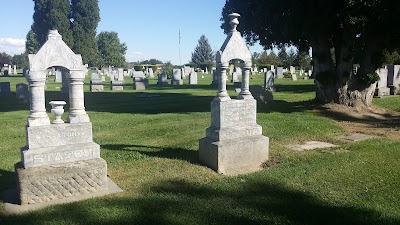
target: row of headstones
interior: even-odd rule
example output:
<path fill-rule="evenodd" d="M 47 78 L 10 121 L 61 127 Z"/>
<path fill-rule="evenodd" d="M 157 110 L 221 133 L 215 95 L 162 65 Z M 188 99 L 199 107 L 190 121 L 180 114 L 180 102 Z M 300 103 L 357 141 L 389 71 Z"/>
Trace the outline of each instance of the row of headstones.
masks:
<path fill-rule="evenodd" d="M 148 85 L 148 80 L 143 72 L 144 71 L 133 71 L 132 73 L 133 83 L 136 90 L 145 90 L 147 85 Z M 94 74 L 91 74 L 90 85 L 90 91 L 93 92 L 99 92 L 104 90 L 103 81 L 105 81 L 105 77 L 100 75 L 96 73 L 92 73 Z M 119 91 L 123 90 L 123 87 L 124 79 L 119 79 L 115 80 L 110 77 L 111 81 L 110 82 L 110 89 L 113 91 Z M 119 73 L 118 78 L 122 76 L 119 75 L 124 73 Z"/>
<path fill-rule="evenodd" d="M 16 86 L 16 95 L 17 103 L 24 103 L 28 102 L 29 96 L 29 92 L 28 85 L 23 83 L 18 83 Z M 4 96 L 11 95 L 10 82 L 0 82 L 0 96 Z"/>
<path fill-rule="evenodd" d="M 400 65 L 388 65 L 383 68 L 380 68 L 376 70 L 376 72 L 379 76 L 379 80 L 376 87 L 375 95 L 380 97 L 384 96 L 395 95 L 399 95 L 400 93 Z"/>
<path fill-rule="evenodd" d="M 4 64 L 1 71 L 3 72 L 1 73 L 5 76 L 10 76 L 8 75 L 12 74 L 16 75 L 17 73 L 16 65 L 13 65 L 13 69 L 11 66 L 12 65 Z"/>

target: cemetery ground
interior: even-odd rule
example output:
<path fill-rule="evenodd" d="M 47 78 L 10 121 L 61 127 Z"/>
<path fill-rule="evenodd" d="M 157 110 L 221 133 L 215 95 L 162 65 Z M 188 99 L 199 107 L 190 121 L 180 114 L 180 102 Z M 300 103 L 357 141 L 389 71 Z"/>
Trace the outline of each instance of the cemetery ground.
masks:
<path fill-rule="evenodd" d="M 274 103 L 258 104 L 257 122 L 263 127 L 263 135 L 270 137 L 270 159 L 261 171 L 247 175 L 229 177 L 217 174 L 209 168 L 202 166 L 198 160 L 198 139 L 204 137 L 206 128 L 210 125 L 210 103 L 216 93 L 216 87 L 210 86 L 212 76 L 199 74 L 199 85 L 168 86 L 160 87 L 156 85 L 156 79 L 150 79 L 150 84 L 146 91 L 134 91 L 130 79 L 126 76 L 124 91 L 111 92 L 107 81 L 103 92 L 89 93 L 89 75 L 85 82 L 85 105 L 93 126 L 94 141 L 100 144 L 102 157 L 108 162 L 108 176 L 122 188 L 124 192 L 68 204 L 53 206 L 37 211 L 19 215 L 5 215 L 4 206 L 0 205 L 0 224 L 308 224 L 400 224 L 400 119 L 400 97 L 374 99 L 375 110 L 370 112 L 343 111 L 340 107 L 318 105 L 313 101 L 315 94 L 312 80 L 299 80 L 295 82 L 285 78 L 275 80 Z M 0 192 L 16 187 L 14 165 L 20 158 L 19 148 L 25 145 L 25 126 L 29 108 L 28 104 L 18 105 L 15 101 L 15 84 L 26 82 L 24 77 L 0 77 L 0 82 L 10 82 L 14 95 L 0 97 Z M 285 145 L 307 142 L 312 140 L 325 141 L 341 146 L 336 148 L 307 151 L 290 151 Z M 338 136 L 356 132 L 374 135 L 378 138 L 353 142 L 342 140 Z M 46 93 L 46 102 L 56 100 L 61 84 L 48 82 Z M 253 87 L 262 86 L 263 75 L 255 75 L 250 82 Z M 231 84 L 229 88 L 231 97 L 237 96 Z M 1 195 L 0 202 L 4 201 Z"/>

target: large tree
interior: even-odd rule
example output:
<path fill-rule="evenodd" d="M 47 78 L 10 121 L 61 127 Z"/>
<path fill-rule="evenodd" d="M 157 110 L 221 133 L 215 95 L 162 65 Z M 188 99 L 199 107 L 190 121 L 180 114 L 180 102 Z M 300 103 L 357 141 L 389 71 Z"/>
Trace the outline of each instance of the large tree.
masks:
<path fill-rule="evenodd" d="M 46 41 L 46 39 L 49 30 L 57 29 L 62 36 L 64 41 L 69 47 L 73 47 L 73 38 L 72 33 L 70 29 L 71 24 L 70 17 L 70 0 L 34 0 L 34 6 L 33 23 L 31 28 L 35 38 L 38 45 L 36 49 L 34 49 L 35 53 Z"/>
<path fill-rule="evenodd" d="M 214 53 L 205 35 L 201 35 L 200 39 L 198 41 L 198 45 L 196 46 L 191 58 L 192 63 L 200 64 L 204 64 L 213 62 L 214 60 Z"/>
<path fill-rule="evenodd" d="M 257 41 L 266 48 L 291 44 L 296 46 L 301 50 L 307 51 L 309 47 L 312 47 L 313 74 L 316 78 L 316 86 L 317 98 L 322 102 L 334 102 L 349 106 L 371 106 L 376 81 L 380 79 L 374 71 L 382 65 L 384 57 L 383 49 L 390 51 L 400 46 L 400 29 L 393 29 L 400 21 L 398 14 L 400 6 L 400 1 L 390 1 L 376 0 L 372 1 L 358 0 L 337 0 L 333 1 L 307 0 L 302 1 L 294 0 L 227 0 L 222 12 L 223 28 L 228 31 L 229 24 L 228 13 L 237 12 L 242 15 L 238 29 L 243 33 L 249 43 Z M 353 63 L 357 63 L 361 66 L 356 74 L 352 73 Z M 330 49 L 334 49 L 334 58 Z"/>
<path fill-rule="evenodd" d="M 100 55 L 102 59 L 103 66 L 107 66 L 109 65 L 118 67 L 122 67 L 124 65 L 125 61 L 125 56 L 127 49 L 127 47 L 125 43 L 120 43 L 120 40 L 117 33 L 115 32 L 110 32 L 104 31 L 100 33 L 97 35 L 96 40 Z"/>
<path fill-rule="evenodd" d="M 82 54 L 83 63 L 86 64 L 87 63 L 92 66 L 98 65 L 100 60 L 97 46 L 96 41 L 96 31 L 98 24 L 100 20 L 100 15 L 99 11 L 98 0 L 71 0 L 71 18 L 73 22 L 72 25 L 72 31 L 74 40 L 74 44 L 73 48 L 74 52 Z"/>

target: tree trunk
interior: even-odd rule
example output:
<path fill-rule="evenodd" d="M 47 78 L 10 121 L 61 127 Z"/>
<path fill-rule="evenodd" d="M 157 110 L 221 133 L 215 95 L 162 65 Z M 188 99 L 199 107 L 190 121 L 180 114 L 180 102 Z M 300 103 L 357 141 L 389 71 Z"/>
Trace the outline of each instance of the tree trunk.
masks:
<path fill-rule="evenodd" d="M 313 75 L 316 75 L 317 79 L 315 81 L 317 99 L 322 103 L 326 103 L 330 102 L 352 107 L 363 108 L 370 107 L 372 103 L 372 99 L 376 88 L 376 83 L 370 84 L 364 84 L 358 80 L 356 76 L 352 73 L 353 67 L 353 62 L 352 47 L 354 42 L 353 38 L 356 36 L 347 30 L 342 30 L 342 35 L 339 40 L 335 40 L 335 56 L 336 68 L 334 68 L 333 59 L 330 68 L 330 64 L 324 63 L 319 60 L 314 60 L 323 53 L 330 52 L 330 46 L 325 44 L 320 44 L 325 42 L 319 40 L 317 44 L 312 42 L 313 52 L 313 58 L 314 68 Z M 359 72 L 364 73 L 359 75 L 364 76 L 365 74 L 373 72 L 373 68 L 371 65 L 372 54 L 374 53 L 374 47 L 367 45 L 363 53 L 363 58 Z M 331 72 L 335 79 L 330 79 L 331 83 L 327 84 L 326 82 L 318 81 L 318 76 L 317 74 L 325 71 Z M 315 49 L 316 57 L 314 54 L 314 48 Z"/>

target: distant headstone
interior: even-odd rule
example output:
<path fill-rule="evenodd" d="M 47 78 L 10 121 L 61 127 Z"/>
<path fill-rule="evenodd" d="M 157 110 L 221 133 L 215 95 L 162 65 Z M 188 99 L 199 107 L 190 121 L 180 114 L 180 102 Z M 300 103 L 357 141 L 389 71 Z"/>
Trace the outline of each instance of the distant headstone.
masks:
<path fill-rule="evenodd" d="M 239 82 L 239 76 L 243 75 L 242 74 L 238 72 L 233 72 L 232 74 L 232 78 L 231 82 L 234 83 L 235 82 Z"/>
<path fill-rule="evenodd" d="M 189 84 L 191 85 L 196 84 L 198 83 L 197 74 L 193 69 L 189 75 Z"/>
<path fill-rule="evenodd" d="M 104 87 L 101 79 L 99 75 L 100 74 L 93 73 L 91 74 L 90 85 L 90 92 L 102 92 L 104 89 Z"/>
<path fill-rule="evenodd" d="M 62 83 L 62 76 L 61 71 L 57 70 L 55 72 L 55 82 L 58 83 Z"/>
<path fill-rule="evenodd" d="M 380 68 L 376 71 L 379 76 L 380 80 L 378 82 L 376 90 L 375 95 L 380 96 L 378 97 L 386 96 L 390 95 L 390 88 L 387 87 L 388 77 L 388 69 L 386 68 Z"/>
<path fill-rule="evenodd" d="M 390 89 L 390 91 L 392 95 L 396 95 L 400 94 L 400 65 L 387 65 L 388 73 L 388 79 L 387 84 Z"/>
<path fill-rule="evenodd" d="M 17 75 L 17 72 L 16 65 L 13 65 L 13 74 L 16 75 Z"/>
<path fill-rule="evenodd" d="M 292 73 L 291 76 L 292 81 L 297 81 L 297 75 L 294 73 Z"/>
<path fill-rule="evenodd" d="M 145 77 L 145 75 L 143 71 L 134 71 L 133 70 L 132 77 Z"/>
<path fill-rule="evenodd" d="M 135 77 L 133 78 L 135 89 L 136 90 L 146 90 L 146 87 L 148 83 L 148 79 L 143 76 L 144 77 Z"/>
<path fill-rule="evenodd" d="M 181 75 L 182 71 L 181 69 L 173 69 L 172 78 L 171 84 L 174 85 L 183 85 L 182 74 Z"/>
<path fill-rule="evenodd" d="M 186 77 L 186 76 L 184 68 L 179 69 L 181 70 L 181 79 L 185 79 Z"/>
<path fill-rule="evenodd" d="M 283 78 L 284 77 L 283 72 L 283 67 L 277 67 L 276 70 L 276 77 L 279 78 Z"/>
<path fill-rule="evenodd" d="M 101 76 L 101 80 L 102 82 L 106 81 L 106 79 L 104 75 Z"/>
<path fill-rule="evenodd" d="M 184 66 L 184 72 L 185 76 L 189 76 L 192 70 L 193 69 L 189 66 Z"/>
<path fill-rule="evenodd" d="M 168 85 L 168 79 L 166 74 L 162 73 L 158 73 L 158 80 L 157 84 L 161 86 L 164 85 Z"/>
<path fill-rule="evenodd" d="M 275 71 L 275 66 L 273 65 L 271 65 L 271 71 Z M 266 72 L 268 71 L 264 71 L 262 72 Z"/>
<path fill-rule="evenodd" d="M 28 102 L 29 96 L 28 85 L 23 83 L 20 83 L 16 85 L 16 98 L 18 103 L 24 103 Z"/>
<path fill-rule="evenodd" d="M 218 80 L 217 69 L 214 68 L 212 71 L 212 77 L 213 79 L 211 85 L 215 85 L 214 86 L 218 85 Z"/>
<path fill-rule="evenodd" d="M 9 75 L 9 70 L 7 68 L 5 71 L 4 69 L 4 73 L 3 71 L 5 77 L 8 77 Z"/>
<path fill-rule="evenodd" d="M 11 65 L 8 65 L 8 68 L 9 74 L 14 74 L 13 70 L 12 69 Z"/>
<path fill-rule="evenodd" d="M 124 72 L 123 68 L 118 68 L 117 71 L 117 81 L 124 82 Z"/>
<path fill-rule="evenodd" d="M 0 96 L 4 96 L 12 94 L 11 93 L 10 86 L 10 82 L 0 82 Z"/>
<path fill-rule="evenodd" d="M 296 72 L 295 67 L 294 66 L 290 66 L 289 69 L 290 73 L 293 74 Z"/>
<path fill-rule="evenodd" d="M 149 68 L 148 70 L 149 74 L 149 78 L 154 78 L 154 72 L 152 68 Z"/>
<path fill-rule="evenodd" d="M 110 84 L 110 89 L 113 91 L 122 91 L 123 89 L 123 83 L 122 81 L 114 80 L 110 82 L 111 86 Z"/>
<path fill-rule="evenodd" d="M 265 73 L 264 74 L 264 89 L 267 90 L 274 90 L 274 73 L 273 71 L 269 71 Z"/>
<path fill-rule="evenodd" d="M 28 70 L 29 69 L 25 68 L 23 70 L 23 76 L 26 77 Z"/>

